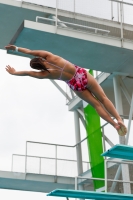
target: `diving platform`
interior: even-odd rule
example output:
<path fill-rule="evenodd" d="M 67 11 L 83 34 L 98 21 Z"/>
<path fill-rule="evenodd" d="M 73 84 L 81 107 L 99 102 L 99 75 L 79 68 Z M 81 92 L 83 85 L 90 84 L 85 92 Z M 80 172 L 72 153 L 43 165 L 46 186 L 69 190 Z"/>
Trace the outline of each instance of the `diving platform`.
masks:
<path fill-rule="evenodd" d="M 127 194 L 110 193 L 99 192 L 85 191 L 68 190 L 64 190 L 58 189 L 57 190 L 50 192 L 47 196 L 63 197 L 70 198 L 77 198 L 86 199 L 103 200 L 131 200 L 133 199 L 133 195 Z"/>
<path fill-rule="evenodd" d="M 11 171 L 0 171 L 0 188 L 3 189 L 17 190 L 24 191 L 30 191 L 46 193 L 50 193 L 50 192 L 59 188 L 63 190 L 75 190 L 75 177 L 68 177 L 64 175 L 65 176 L 43 174 L 31 173 L 30 172 L 26 173 Z M 78 186 L 84 186 L 85 190 L 89 190 L 93 191 L 94 189 L 93 184 L 93 180 L 91 171 L 90 169 L 79 176 L 78 177 L 78 183 L 77 181 Z M 115 164 L 115 159 L 114 159 L 112 164 L 110 159 L 110 162 L 107 163 L 108 178 L 110 179 L 114 177 L 119 165 L 118 166 L 117 161 L 117 159 Z M 133 166 L 130 166 L 130 172 L 131 176 L 130 177 L 132 181 L 133 179 L 132 173 L 133 169 Z M 107 184 L 110 189 L 111 186 L 111 182 Z M 118 183 L 120 184 L 118 185 L 122 187 L 122 183 Z M 116 192 L 118 188 L 116 187 L 115 193 Z"/>
<path fill-rule="evenodd" d="M 117 158 L 129 160 L 133 160 L 133 148 L 132 146 L 120 145 L 116 145 L 110 149 L 102 154 L 102 156 L 110 157 L 113 158 Z"/>
<path fill-rule="evenodd" d="M 74 177 L 68 177 L 49 175 L 38 174 L 26 173 L 13 172 L 5 171 L 0 171 L 0 188 L 3 189 L 19 190 L 26 191 L 30 191 L 39 192 L 48 193 L 52 190 L 55 190 L 56 188 L 69 189 L 74 189 L 74 186 L 75 182 Z"/>

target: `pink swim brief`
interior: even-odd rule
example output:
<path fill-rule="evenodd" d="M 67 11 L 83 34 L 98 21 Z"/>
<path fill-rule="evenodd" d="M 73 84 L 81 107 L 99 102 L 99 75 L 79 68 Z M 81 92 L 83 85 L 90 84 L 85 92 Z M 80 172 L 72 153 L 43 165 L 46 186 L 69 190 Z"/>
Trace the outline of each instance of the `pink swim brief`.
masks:
<path fill-rule="evenodd" d="M 76 69 L 76 71 L 73 77 L 71 77 L 73 78 L 67 81 L 66 82 L 71 89 L 77 91 L 82 91 L 86 89 L 87 87 L 87 71 L 85 69 L 78 66 L 74 65 Z"/>

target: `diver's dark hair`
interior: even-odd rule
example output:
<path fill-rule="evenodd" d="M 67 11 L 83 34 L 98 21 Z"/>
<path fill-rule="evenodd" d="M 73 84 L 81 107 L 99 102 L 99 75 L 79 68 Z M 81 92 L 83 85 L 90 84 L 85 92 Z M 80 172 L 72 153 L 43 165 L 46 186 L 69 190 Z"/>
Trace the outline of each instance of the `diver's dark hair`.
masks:
<path fill-rule="evenodd" d="M 30 62 L 30 63 L 31 68 L 38 70 L 47 71 L 50 73 L 48 69 L 47 69 L 42 61 L 42 58 L 33 58 Z"/>

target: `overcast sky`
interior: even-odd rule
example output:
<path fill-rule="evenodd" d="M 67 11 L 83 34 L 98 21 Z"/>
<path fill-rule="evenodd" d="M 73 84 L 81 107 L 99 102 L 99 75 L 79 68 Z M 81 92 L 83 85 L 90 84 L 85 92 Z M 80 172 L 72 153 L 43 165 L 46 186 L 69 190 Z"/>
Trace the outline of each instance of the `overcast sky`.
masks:
<path fill-rule="evenodd" d="M 6 51 L 0 50 L 1 59 L 0 76 L 0 93 L 1 95 L 0 102 L 0 160 L 1 158 L 0 170 L 9 171 L 11 170 L 11 162 L 12 154 L 25 154 L 25 144 L 27 140 L 40 142 L 73 145 L 75 144 L 74 118 L 72 112 L 68 112 L 68 108 L 66 105 L 66 99 L 55 87 L 49 80 L 40 80 L 32 78 L 26 77 L 22 77 L 12 76 L 8 74 L 5 70 L 5 66 L 9 64 L 17 69 L 29 69 L 29 60 L 30 59 L 6 54 Z M 80 9 L 84 14 L 88 14 L 95 16 L 110 19 L 111 14 L 110 5 L 110 1 L 100 0 L 80 0 L 76 2 L 76 9 L 78 13 Z M 50 197 L 45 197 L 45 194 L 41 193 L 26 192 L 22 191 L 0 190 L 0 193 L 4 200 L 11 199 L 17 200 L 28 199 L 36 199 L 43 200 L 47 198 L 48 200 L 55 199 Z M 125 15 L 125 18 L 128 22 L 133 24 L 133 18 L 131 14 L 133 8 L 130 7 L 131 12 L 129 12 L 129 7 L 125 5 L 125 10 L 128 9 Z M 107 136 L 112 135 L 115 144 L 118 143 L 118 137 L 116 132 L 111 126 L 107 132 Z M 60 8 L 72 7 L 72 1 L 68 0 L 67 3 L 64 1 L 59 1 Z M 45 5 L 50 3 L 55 4 L 55 0 L 48 1 L 46 0 L 45 1 L 34 0 L 34 3 L 42 4 L 44 2 Z M 116 3 L 114 3 L 114 12 L 115 20 L 117 20 Z M 81 135 L 82 139 L 87 136 L 82 127 L 82 133 Z M 60 85 L 65 89 L 66 87 L 65 82 L 60 82 Z M 133 145 L 132 135 L 130 138 L 130 145 Z M 128 0 L 127 2 L 133 3 L 133 0 Z M 95 5 L 95 9 L 92 9 L 92 1 L 93 3 L 93 8 Z M 96 5 L 98 1 L 100 4 L 100 6 Z M 102 8 L 104 8 L 102 12 L 101 11 Z"/>

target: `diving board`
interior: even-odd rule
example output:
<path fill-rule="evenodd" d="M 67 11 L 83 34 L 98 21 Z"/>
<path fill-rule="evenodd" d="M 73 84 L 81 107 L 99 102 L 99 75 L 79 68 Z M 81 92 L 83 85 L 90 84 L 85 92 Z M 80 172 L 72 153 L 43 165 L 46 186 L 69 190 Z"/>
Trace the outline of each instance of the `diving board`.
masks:
<path fill-rule="evenodd" d="M 87 199 L 104 200 L 133 200 L 133 195 L 129 194 L 125 194 L 113 193 L 97 192 L 92 191 L 88 191 L 72 190 L 64 190 L 58 189 L 53 191 L 46 195 L 49 196 L 54 196 L 70 198 L 76 198 Z"/>
<path fill-rule="evenodd" d="M 113 158 L 117 158 L 129 160 L 133 160 L 133 146 L 121 145 L 116 145 L 114 146 L 107 151 L 100 155 Z"/>

